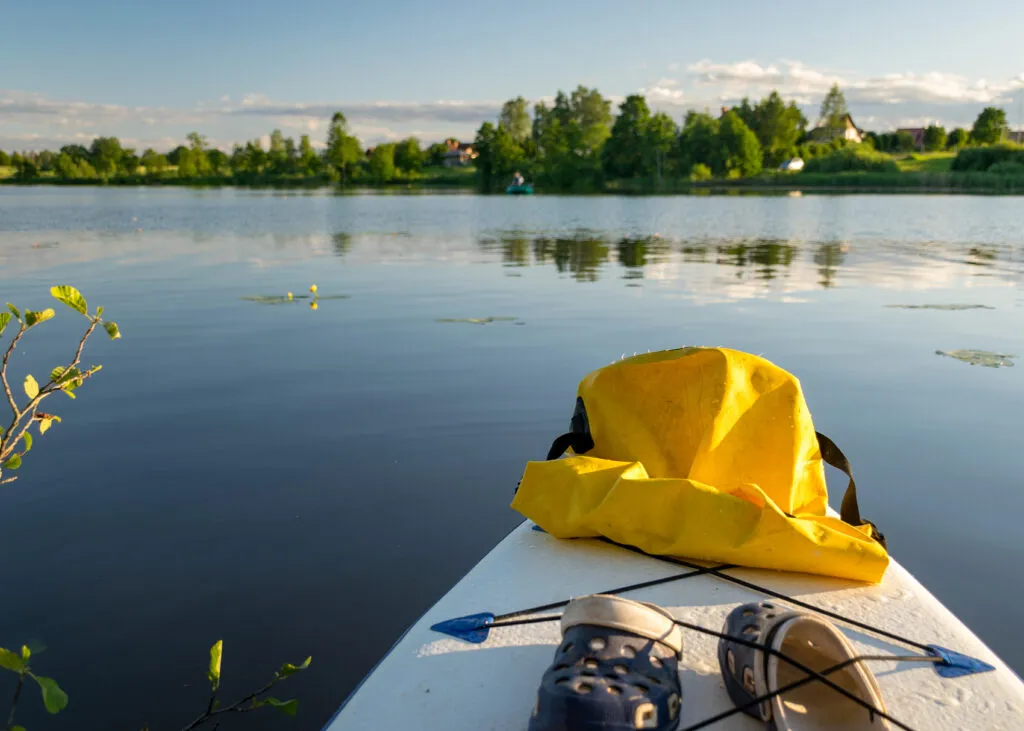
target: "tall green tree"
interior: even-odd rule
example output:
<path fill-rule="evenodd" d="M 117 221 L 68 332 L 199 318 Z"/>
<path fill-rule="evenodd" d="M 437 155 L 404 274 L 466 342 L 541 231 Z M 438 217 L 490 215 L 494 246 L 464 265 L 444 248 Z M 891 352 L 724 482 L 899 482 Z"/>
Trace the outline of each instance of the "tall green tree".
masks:
<path fill-rule="evenodd" d="M 721 174 L 724 170 L 724 160 L 719 133 L 719 121 L 709 114 L 690 111 L 685 118 L 683 129 L 679 138 L 679 163 L 681 171 L 688 175 L 692 174 L 695 167 L 699 165 L 708 168 L 713 174 Z"/>
<path fill-rule="evenodd" d="M 763 151 L 763 164 L 774 168 L 784 161 L 796 155 L 798 142 L 803 134 L 808 122 L 794 101 L 786 104 L 777 91 L 773 91 L 752 108 L 747 105 L 749 112 L 743 105 L 735 110 L 737 114 L 756 135 Z"/>
<path fill-rule="evenodd" d="M 124 153 L 118 137 L 99 137 L 94 139 L 89 151 L 89 159 L 98 174 L 104 177 L 114 175 L 117 171 Z"/>
<path fill-rule="evenodd" d="M 473 144 L 478 153 L 476 161 L 478 183 L 481 190 L 488 192 L 500 189 L 507 185 L 513 173 L 522 169 L 526 162 L 522 147 L 512 136 L 509 130 L 500 124 L 496 126 L 490 122 L 484 122 L 478 131 Z"/>
<path fill-rule="evenodd" d="M 723 115 L 719 121 L 719 136 L 723 158 L 724 172 L 731 177 L 744 177 L 756 174 L 762 170 L 762 149 L 757 137 L 735 111 L 729 111 Z"/>
<path fill-rule="evenodd" d="M 263 149 L 261 140 L 257 138 L 246 143 L 245 149 L 246 157 L 248 164 L 248 172 L 257 173 L 261 172 L 268 163 L 268 157 L 267 152 Z"/>
<path fill-rule="evenodd" d="M 84 160 L 88 160 L 90 156 L 90 151 L 82 145 L 66 145 L 61 147 L 59 153 L 68 154 L 76 163 Z"/>
<path fill-rule="evenodd" d="M 646 177 L 649 171 L 646 158 L 648 129 L 651 119 L 651 112 L 644 96 L 638 94 L 628 95 L 621 104 L 608 138 L 603 147 L 602 158 L 605 173 L 614 178 L 631 178 Z"/>
<path fill-rule="evenodd" d="M 165 156 L 156 152 L 151 148 L 145 150 L 141 158 L 141 163 L 145 168 L 147 174 L 154 175 L 161 173 L 168 167 L 168 161 Z"/>
<path fill-rule="evenodd" d="M 385 183 L 394 178 L 395 172 L 395 164 L 394 160 L 395 148 L 394 144 L 378 144 L 373 150 L 369 158 L 368 165 L 370 173 L 374 180 L 379 183 Z"/>
<path fill-rule="evenodd" d="M 10 166 L 10 156 L 4 151 L 0 149 L 0 166 L 5 167 Z"/>
<path fill-rule="evenodd" d="M 230 161 L 228 155 L 218 148 L 212 148 L 206 151 L 206 155 L 209 165 L 209 171 L 214 174 L 220 174 L 222 170 L 229 167 Z"/>
<path fill-rule="evenodd" d="M 528 102 L 520 96 L 504 102 L 499 118 L 499 126 L 506 128 L 513 140 L 521 144 L 530 136 L 531 128 L 531 121 L 528 109 Z"/>
<path fill-rule="evenodd" d="M 930 125 L 925 129 L 923 137 L 923 145 L 926 151 L 936 151 L 944 149 L 947 138 L 947 134 L 944 127 L 936 125 Z"/>
<path fill-rule="evenodd" d="M 348 122 L 342 112 L 338 111 L 333 115 L 328 133 L 325 157 L 328 163 L 340 178 L 342 185 L 346 184 L 353 167 L 364 156 L 358 139 L 349 134 Z"/>
<path fill-rule="evenodd" d="M 969 134 L 965 129 L 957 127 L 953 129 L 949 134 L 947 138 L 947 149 L 957 150 L 967 144 L 969 140 Z"/>
<path fill-rule="evenodd" d="M 647 174 L 660 183 L 663 178 L 675 173 L 675 156 L 673 152 L 677 144 L 679 130 L 673 119 L 663 112 L 658 112 L 651 117 L 646 128 L 644 138 L 644 163 Z"/>
<path fill-rule="evenodd" d="M 612 123 L 611 102 L 607 100 L 595 89 L 579 86 L 572 93 L 570 100 L 571 121 L 578 129 L 578 138 L 575 149 L 578 154 L 585 157 L 592 157 L 598 154 L 602 145 L 609 136 Z"/>
<path fill-rule="evenodd" d="M 166 156 L 169 164 L 175 166 L 179 164 L 182 153 L 187 152 L 188 148 L 183 145 L 179 145 L 171 150 Z"/>
<path fill-rule="evenodd" d="M 276 174 L 282 174 L 286 172 L 288 159 L 285 139 L 280 129 L 274 129 L 270 136 L 268 155 L 268 160 L 271 170 Z"/>
<path fill-rule="evenodd" d="M 820 110 L 820 124 L 830 131 L 831 136 L 837 136 L 845 127 L 845 117 L 849 114 L 845 96 L 837 84 L 833 84 L 823 101 Z"/>
<path fill-rule="evenodd" d="M 417 172 L 421 169 L 424 158 L 424 154 L 421 148 L 419 140 L 415 137 L 410 137 L 396 143 L 394 157 L 396 167 L 408 173 L 413 172 Z"/>
<path fill-rule="evenodd" d="M 299 157 L 298 162 L 299 170 L 305 175 L 315 175 L 319 173 L 320 165 L 320 159 L 313 147 L 309 135 L 302 135 L 299 146 Z"/>
<path fill-rule="evenodd" d="M 978 116 L 973 125 L 970 136 L 973 141 L 982 144 L 992 144 L 1001 140 L 1005 135 L 1007 128 L 1006 112 L 1002 109 L 994 107 L 986 107 Z"/>
<path fill-rule="evenodd" d="M 187 135 L 186 139 L 189 141 L 189 156 L 185 166 L 190 168 L 194 171 L 189 175 L 182 175 L 180 170 L 181 162 L 179 162 L 179 174 L 183 177 L 189 177 L 197 175 L 206 175 L 210 173 L 212 169 L 206 150 L 207 144 L 207 138 L 197 132 L 193 131 Z"/>
<path fill-rule="evenodd" d="M 558 189 L 591 189 L 601 185 L 601 148 L 611 131 L 611 103 L 596 90 L 580 86 L 569 95 L 559 91 L 551 108 L 542 103 L 535 105 L 534 135 L 540 175 L 546 184 Z"/>
<path fill-rule="evenodd" d="M 141 164 L 141 160 L 139 156 L 135 154 L 135 150 L 130 148 L 125 148 L 121 161 L 121 167 L 127 175 L 136 175 Z"/>

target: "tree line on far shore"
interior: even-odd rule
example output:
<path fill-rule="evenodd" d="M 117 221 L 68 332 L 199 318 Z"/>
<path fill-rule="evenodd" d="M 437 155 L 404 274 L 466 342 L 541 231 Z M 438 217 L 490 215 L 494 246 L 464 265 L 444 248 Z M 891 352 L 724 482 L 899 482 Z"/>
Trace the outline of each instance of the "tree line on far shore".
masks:
<path fill-rule="evenodd" d="M 367 182 L 387 182 L 399 177 L 414 177 L 427 166 L 440 166 L 454 139 L 436 143 L 424 149 L 415 136 L 397 142 L 380 144 L 367 151 L 351 132 L 345 116 L 338 111 L 332 117 L 324 147 L 316 150 L 309 135 L 302 135 L 298 142 L 275 129 L 270 135 L 267 147 L 259 138 L 235 145 L 230 153 L 209 146 L 207 139 L 197 132 L 189 133 L 185 143 L 164 154 L 148 148 L 141 153 L 124 146 L 117 137 L 96 137 L 90 146 L 66 145 L 57 150 L 8 154 L 0 149 L 0 165 L 13 167 L 18 180 L 31 181 L 46 178 L 67 182 L 116 181 L 141 183 L 180 180 L 207 180 L 242 184 L 309 180 L 345 184 Z"/>
<path fill-rule="evenodd" d="M 483 191 L 503 190 L 516 171 L 546 190 L 585 192 L 604 189 L 613 181 L 629 181 L 643 187 L 657 187 L 668 181 L 749 178 L 798 156 L 805 161 L 805 172 L 899 172 L 892 155 L 917 151 L 959 150 L 1002 142 L 1008 129 L 1004 109 L 985 107 L 970 130 L 929 125 L 917 139 L 909 132 L 865 133 L 862 143 L 852 143 L 845 137 L 850 124 L 845 97 L 837 85 L 826 94 L 814 129 L 794 101 L 787 102 L 775 90 L 755 103 L 747 99 L 718 113 L 690 111 L 679 126 L 668 114 L 651 110 L 644 95 L 628 95 L 613 116 L 612 103 L 597 90 L 581 86 L 569 93 L 559 91 L 553 102 L 530 105 L 521 96 L 504 103 L 497 121 L 482 123 L 474 139 L 476 182 Z M 16 181 L 51 180 L 65 182 L 206 182 L 244 184 L 381 184 L 419 179 L 425 168 L 440 168 L 447 153 L 459 145 L 453 138 L 424 147 L 415 136 L 365 149 L 340 111 L 332 117 L 323 149 L 315 149 L 308 134 L 297 141 L 274 129 L 266 148 L 259 138 L 234 147 L 230 153 L 210 147 L 205 137 L 193 131 L 185 143 L 164 154 L 149 148 L 140 154 L 113 137 L 97 137 L 89 147 L 68 144 L 57 151 L 0 154 L 0 166 L 14 166 Z M 953 164 L 953 170 L 985 170 L 977 165 L 1004 163 L 1004 172 L 1024 173 L 1023 161 L 1016 148 L 970 157 Z"/>
<path fill-rule="evenodd" d="M 863 142 L 854 144 L 845 138 L 849 110 L 839 86 L 833 86 L 821 104 L 818 124 L 813 130 L 796 103 L 784 100 L 775 90 L 756 103 L 745 98 L 735 107 L 721 109 L 720 113 L 690 111 L 680 127 L 665 113 L 652 111 L 643 95 L 628 95 L 613 117 L 611 103 L 596 90 L 581 86 L 570 93 L 559 92 L 552 105 L 537 103 L 531 119 L 526 100 L 520 97 L 506 101 L 496 122 L 483 122 L 476 135 L 477 166 L 483 190 L 499 190 L 516 171 L 549 190 L 599 190 L 611 181 L 633 180 L 655 185 L 673 179 L 745 178 L 778 168 L 783 162 L 798 157 L 805 161 L 807 171 L 834 172 L 851 170 L 898 171 L 890 154 L 917 151 L 920 144 L 910 132 L 866 133 Z M 957 150 L 967 145 L 989 145 L 1000 141 L 1006 133 L 1005 111 L 990 107 L 983 110 L 970 131 L 958 127 L 950 132 L 935 124 L 924 129 L 920 146 L 926 151 Z"/>

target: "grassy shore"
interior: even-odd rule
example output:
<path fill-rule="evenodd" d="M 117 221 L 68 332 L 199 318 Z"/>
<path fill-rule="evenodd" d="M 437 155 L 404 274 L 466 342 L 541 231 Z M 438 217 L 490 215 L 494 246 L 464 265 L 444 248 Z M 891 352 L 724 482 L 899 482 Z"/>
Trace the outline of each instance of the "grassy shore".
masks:
<path fill-rule="evenodd" d="M 765 173 L 745 178 L 696 181 L 680 180 L 662 181 L 660 186 L 646 180 L 620 180 L 607 183 L 605 192 L 627 194 L 710 192 L 722 190 L 732 190 L 753 192 L 766 191 L 849 192 L 872 193 L 975 193 L 1024 194 L 1024 176 L 982 172 L 950 172 L 947 167 L 946 172 L 907 172 Z M 942 161 L 923 161 L 923 164 L 938 166 Z"/>
<path fill-rule="evenodd" d="M 939 173 L 950 172 L 952 163 L 956 156 L 955 152 L 948 151 L 944 152 L 922 153 L 909 154 L 903 157 L 897 157 L 896 162 L 902 172 Z"/>
<path fill-rule="evenodd" d="M 681 179 L 667 180 L 657 184 L 649 180 L 608 180 L 603 192 L 613 194 L 687 193 L 732 190 L 755 192 L 788 191 L 884 193 L 967 193 L 1024 194 L 1024 176 L 986 172 L 954 172 L 950 170 L 954 153 L 918 153 L 897 159 L 900 170 L 892 172 L 785 173 L 769 172 L 746 178 L 693 181 Z M 249 187 L 254 188 L 321 188 L 337 184 L 325 175 L 307 176 L 219 175 L 196 178 L 178 178 L 170 171 L 158 177 L 144 175 L 122 176 L 105 180 L 90 179 L 60 180 L 48 172 L 24 185 L 69 185 Z M 349 188 L 388 190 L 393 192 L 436 189 L 473 190 L 476 186 L 475 170 L 471 167 L 450 168 L 436 167 L 411 174 L 401 175 L 383 184 L 364 177 L 350 182 Z M 19 184 L 13 177 L 13 168 L 0 168 L 0 184 Z M 545 193 L 543 187 L 538 185 L 537 193 Z"/>

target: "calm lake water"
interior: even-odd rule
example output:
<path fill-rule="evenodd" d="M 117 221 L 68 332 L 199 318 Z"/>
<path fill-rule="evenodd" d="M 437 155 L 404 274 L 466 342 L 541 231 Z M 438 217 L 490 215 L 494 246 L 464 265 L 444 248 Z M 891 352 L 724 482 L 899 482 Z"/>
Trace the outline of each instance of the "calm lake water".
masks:
<path fill-rule="evenodd" d="M 284 194 L 269 191 L 0 189 L 0 300 L 36 309 L 48 306 L 50 284 L 71 283 L 121 325 L 122 341 L 91 340 L 85 359 L 106 367 L 73 401 L 54 396 L 46 409 L 64 416 L 26 458 L 19 482 L 0 491 L 0 647 L 35 641 L 48 645 L 36 668 L 62 682 L 72 701 L 61 717 L 42 719 L 38 697 L 28 696 L 18 719 L 29 728 L 179 728 L 198 713 L 206 697 L 207 648 L 224 638 L 224 693 L 228 698 L 256 687 L 279 663 L 313 656 L 312 669 L 278 694 L 301 700 L 296 720 L 259 712 L 224 728 L 318 728 L 409 624 L 521 520 L 508 506 L 526 460 L 543 458 L 552 438 L 566 429 L 579 379 L 624 354 L 687 345 L 723 345 L 761 354 L 800 377 L 817 427 L 841 444 L 855 466 L 863 512 L 886 533 L 892 553 L 1017 670 L 1024 670 L 1024 640 L 1020 628 L 1024 451 L 1024 367 L 978 367 L 935 353 L 965 348 L 1024 355 L 1024 206 L 1015 198 L 891 196 L 589 198 Z M 26 339 L 12 365 L 19 383 L 24 372 L 46 373 L 69 356 L 85 322 L 58 305 L 58 318 Z M 304 293 L 315 282 L 323 298 L 314 312 L 305 301 L 276 305 L 244 298 Z M 985 309 L 937 310 L 896 305 L 984 304 Z M 505 317 L 484 325 L 438 320 Z M 0 678 L 0 699 L 14 690 L 9 678 Z M 830 484 L 836 502 L 845 483 Z"/>

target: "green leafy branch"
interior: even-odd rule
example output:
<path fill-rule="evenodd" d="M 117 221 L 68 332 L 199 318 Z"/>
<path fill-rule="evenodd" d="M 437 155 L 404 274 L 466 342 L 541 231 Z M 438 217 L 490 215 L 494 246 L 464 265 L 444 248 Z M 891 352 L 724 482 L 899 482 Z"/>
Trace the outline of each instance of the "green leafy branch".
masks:
<path fill-rule="evenodd" d="M 223 641 L 219 640 L 210 648 L 210 661 L 207 676 L 211 684 L 211 695 L 205 711 L 181 730 L 190 731 L 219 716 L 232 713 L 246 713 L 262 707 L 273 707 L 290 716 L 297 714 L 298 700 L 281 700 L 275 697 L 266 695 L 275 685 L 290 676 L 307 669 L 312 661 L 310 656 L 300 665 L 285 663 L 264 686 L 228 706 L 221 706 L 217 696 L 220 689 L 221 669 L 223 650 Z"/>
<path fill-rule="evenodd" d="M 84 316 L 90 323 L 80 340 L 73 358 L 67 365 L 54 367 L 42 387 L 35 377 L 29 373 L 24 379 L 23 390 L 29 402 L 20 406 L 8 381 L 8 363 L 25 333 L 56 315 L 52 307 L 41 311 L 21 310 L 11 304 L 7 304 L 8 311 L 0 312 L 0 337 L 14 318 L 20 324 L 4 354 L 0 368 L 0 381 L 12 413 L 12 420 L 6 429 L 0 428 L 0 485 L 12 482 L 18 477 L 2 477 L 5 470 L 13 471 L 20 468 L 26 454 L 33 448 L 33 438 L 29 427 L 38 423 L 38 434 L 42 437 L 54 422 L 60 423 L 61 417 L 38 410 L 41 402 L 53 393 L 62 392 L 74 400 L 74 391 L 101 369 L 100 364 L 83 370 L 80 365 L 85 344 L 96 328 L 101 325 L 112 340 L 122 337 L 117 323 L 102 319 L 103 308 L 98 306 L 94 314 L 90 314 L 86 300 L 78 290 L 68 284 L 50 288 L 51 295 L 60 302 Z"/>
<path fill-rule="evenodd" d="M 23 727 L 13 725 L 15 714 L 26 677 L 35 682 L 40 689 L 42 699 L 47 711 L 52 714 L 56 714 L 65 708 L 68 702 L 68 696 L 53 679 L 35 674 L 29 663 L 31 652 L 29 646 L 22 646 L 20 654 L 0 647 L 0 667 L 18 674 L 18 679 L 10 710 L 5 727 L 6 731 L 25 731 Z"/>

